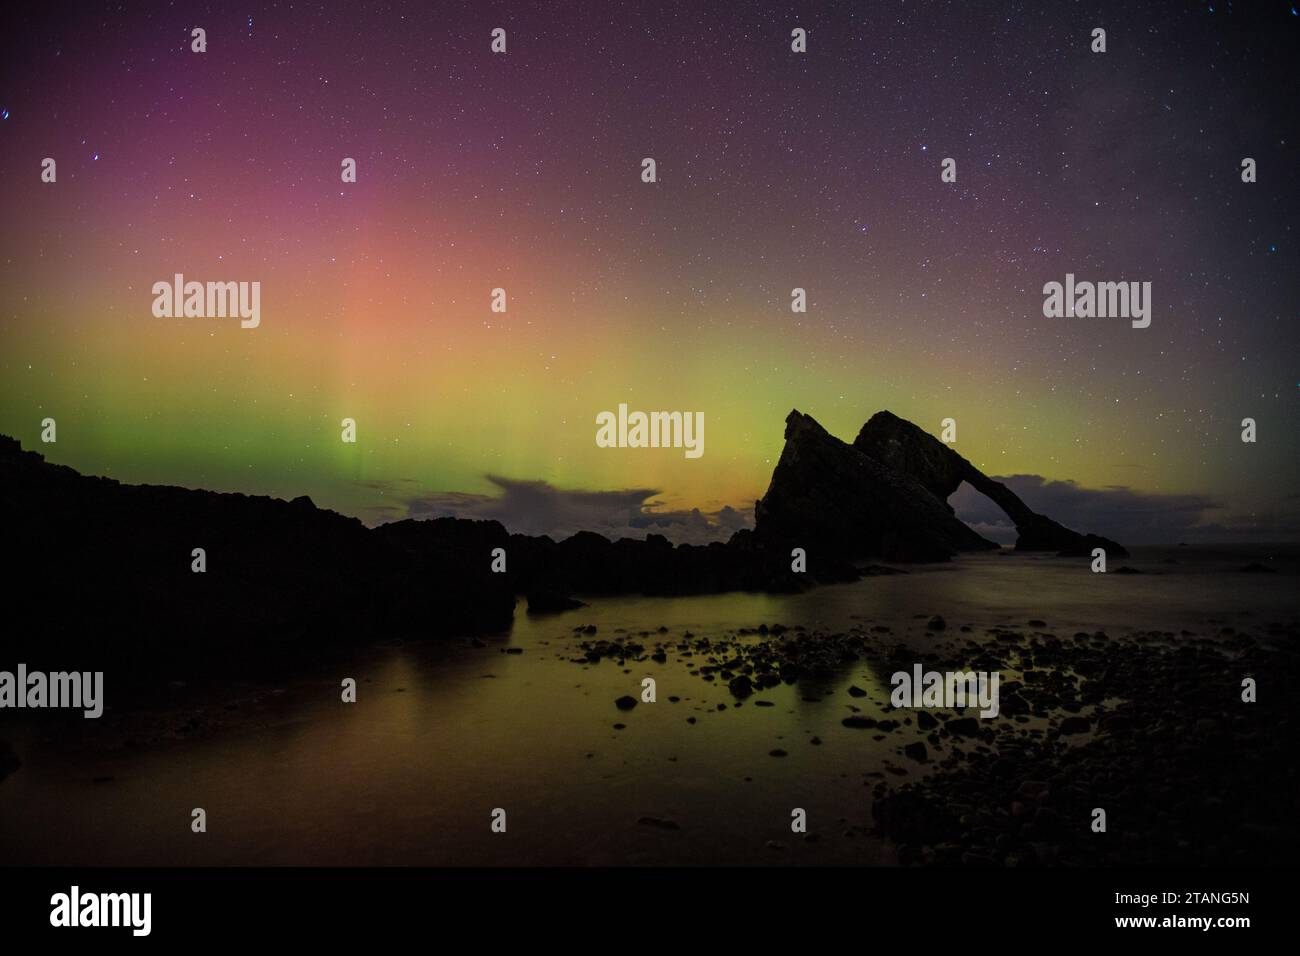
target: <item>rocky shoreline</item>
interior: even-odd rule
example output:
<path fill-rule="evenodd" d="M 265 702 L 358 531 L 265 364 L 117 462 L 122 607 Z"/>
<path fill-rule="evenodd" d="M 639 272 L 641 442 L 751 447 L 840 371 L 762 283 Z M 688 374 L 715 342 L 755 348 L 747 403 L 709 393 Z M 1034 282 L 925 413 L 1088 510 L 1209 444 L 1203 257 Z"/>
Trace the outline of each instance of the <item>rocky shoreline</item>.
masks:
<path fill-rule="evenodd" d="M 541 644 L 574 665 L 656 674 L 655 665 L 683 667 L 705 693 L 696 695 L 676 681 L 665 703 L 681 705 L 686 724 L 746 719 L 746 708 L 773 707 L 776 688 L 792 688 L 803 700 L 828 705 L 803 741 L 789 735 L 754 748 L 754 761 L 792 759 L 798 747 L 835 748 L 845 777 L 862 779 L 861 801 L 802 842 L 823 847 L 839 838 L 884 847 L 885 858 L 909 866 L 1074 866 L 1287 864 L 1294 858 L 1298 833 L 1291 814 L 1297 783 L 1289 736 L 1296 728 L 1296 703 L 1278 678 L 1294 668 L 1300 626 L 1277 622 L 1238 630 L 1220 623 L 1198 632 L 1058 633 L 1042 618 L 984 628 L 927 614 L 887 623 L 862 619 L 843 631 L 767 622 L 709 635 L 664 626 L 611 632 L 584 622 Z M 270 724 L 291 719 L 302 693 L 336 694 L 333 682 L 322 675 L 288 687 L 247 683 L 215 695 L 176 680 L 160 689 L 150 706 L 108 713 L 93 745 L 80 738 L 73 720 L 49 725 L 39 745 L 74 752 L 169 748 L 204 737 L 261 731 Z M 998 671 L 1002 678 L 997 717 L 981 719 L 976 708 L 894 708 L 889 700 L 890 675 L 919 664 L 927 670 Z M 640 718 L 639 699 L 627 694 L 609 699 L 610 725 L 619 732 Z M 463 654 L 533 653 L 529 649 L 470 639 Z M 650 816 L 635 821 L 641 828 L 690 830 L 691 822 Z M 1241 701 L 1242 678 L 1259 680 L 1259 703 Z M 14 754 L 0 743 L 0 777 L 19 769 Z M 1106 810 L 1107 832 L 1092 832 L 1092 812 Z M 89 782 L 111 785 L 110 775 Z"/>
<path fill-rule="evenodd" d="M 1116 557 L 1128 554 L 1117 542 L 1073 531 L 1036 512 L 939 440 L 888 412 L 874 414 L 851 445 L 830 435 L 812 417 L 793 410 L 786 418 L 785 443 L 765 495 L 754 504 L 754 525 L 708 545 L 673 544 L 660 534 L 614 540 L 584 530 L 564 539 L 513 534 L 500 522 L 444 517 L 399 520 L 371 529 L 302 495 L 290 500 L 167 486 L 131 485 L 53 464 L 8 436 L 0 436 L 0 523 L 15 572 L 11 586 L 26 597 L 10 611 L 14 658 L 42 670 L 118 669 L 117 682 L 256 671 L 261 677 L 292 673 L 305 656 L 353 649 L 383 637 L 482 634 L 510 628 L 519 595 L 527 595 L 530 613 L 555 613 L 581 605 L 574 595 L 691 595 L 744 591 L 786 594 L 859 579 L 866 561 L 946 562 L 959 553 L 998 549 L 958 519 L 946 500 L 964 480 L 988 495 L 1017 526 L 1017 549 L 1086 556 L 1095 545 Z"/>
<path fill-rule="evenodd" d="M 1297 782 L 1292 736 L 1297 727 L 1295 697 L 1278 677 L 1294 672 L 1296 629 L 1288 629 L 1281 646 L 1265 646 L 1253 637 L 1227 632 L 1208 642 L 1164 633 L 1137 634 L 1121 641 L 1080 635 L 1071 639 L 1034 642 L 1016 634 L 1001 657 L 1004 665 L 1033 665 L 1017 694 L 1033 714 L 1050 716 L 1045 731 L 1001 724 L 983 735 L 987 746 L 971 750 L 953 745 L 938 773 L 895 790 L 877 785 L 873 813 L 878 832 L 897 842 L 900 863 L 979 865 L 1228 865 L 1293 864 L 1300 837 L 1293 814 Z M 1242 701 L 1242 678 L 1260 682 L 1260 699 L 1252 704 Z M 1095 809 L 1105 810 L 1107 831 L 1093 832 Z"/>
<path fill-rule="evenodd" d="M 799 684 L 807 700 L 822 699 L 817 683 L 837 681 L 853 665 L 866 664 L 887 689 L 890 674 L 918 663 L 934 669 L 999 671 L 1003 676 L 999 716 L 980 720 L 974 708 L 905 710 L 850 684 L 842 725 L 894 742 L 900 766 L 885 765 L 895 776 L 922 777 L 900 785 L 873 773 L 871 820 L 854 829 L 890 840 L 902 865 L 1026 866 L 1283 864 L 1292 862 L 1300 839 L 1293 814 L 1297 775 L 1291 750 L 1298 705 L 1277 676 L 1294 672 L 1300 626 L 1275 622 L 1250 635 L 1222 625 L 1211 634 L 1139 632 L 1116 638 L 1101 632 L 1057 636 L 1039 619 L 1024 628 L 990 627 L 977 641 L 969 624 L 945 635 L 947 623 L 937 614 L 924 624 L 933 641 L 925 651 L 894 640 L 891 626 L 862 624 L 836 634 L 765 624 L 720 638 L 649 631 L 603 638 L 580 624 L 573 662 L 589 666 L 607 660 L 619 666 L 678 657 L 700 681 L 726 688 L 734 707 L 767 702 L 753 697 L 781 684 Z M 1259 681 L 1259 702 L 1242 701 L 1242 679 Z M 1092 830 L 1096 807 L 1106 811 L 1106 832 Z"/>

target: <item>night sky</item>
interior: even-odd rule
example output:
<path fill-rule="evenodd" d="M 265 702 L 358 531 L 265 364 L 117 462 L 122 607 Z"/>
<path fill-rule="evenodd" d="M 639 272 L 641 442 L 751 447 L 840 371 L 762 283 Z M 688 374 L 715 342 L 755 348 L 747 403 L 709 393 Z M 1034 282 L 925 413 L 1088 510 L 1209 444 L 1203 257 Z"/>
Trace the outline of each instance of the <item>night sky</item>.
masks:
<path fill-rule="evenodd" d="M 1300 18 L 1290 3 L 602 3 L 128 4 L 93 13 L 52 6 L 33 18 L 9 16 L 0 50 L 0 429 L 57 462 L 119 479 L 312 499 L 370 522 L 451 512 L 503 518 L 522 531 L 667 531 L 680 541 L 727 534 L 765 490 L 793 406 L 849 442 L 872 412 L 885 407 L 936 434 L 944 417 L 958 420 L 956 449 L 990 474 L 1013 477 L 1029 503 L 1065 521 L 1086 510 L 1097 532 L 1136 527 L 1148 540 L 1300 538 L 1297 185 L 1296 74 Z M 705 412 L 705 454 L 596 447 L 594 416 L 623 402 L 635 409 Z M 1069 273 L 1090 281 L 1151 281 L 1152 326 L 1134 330 L 1125 319 L 1044 318 L 1042 286 Z M 261 327 L 226 319 L 153 317 L 151 285 L 179 273 L 192 280 L 261 282 Z M 808 289 L 808 313 L 791 313 L 792 288 Z M 58 444 L 40 444 L 44 417 L 57 419 Z M 340 442 L 341 418 L 357 420 L 357 444 Z M 808 53 L 790 51 L 792 28 L 808 30 Z M 1257 419 L 1258 443 L 1240 441 L 1242 418 Z M 492 28 L 507 30 L 507 54 L 490 52 Z M 357 159 L 357 183 L 340 182 L 342 158 Z M 1242 158 L 1258 161 L 1258 183 L 1241 182 Z M 1090 52 L 1092 28 L 1107 30 L 1107 53 Z M 940 182 L 943 158 L 957 159 L 957 183 Z M 506 288 L 508 312 L 489 311 L 494 287 Z M 194 26 L 207 30 L 207 53 L 190 52 Z M 658 183 L 641 182 L 642 158 L 656 159 Z M 43 158 L 57 159 L 57 183 L 40 181 Z"/>

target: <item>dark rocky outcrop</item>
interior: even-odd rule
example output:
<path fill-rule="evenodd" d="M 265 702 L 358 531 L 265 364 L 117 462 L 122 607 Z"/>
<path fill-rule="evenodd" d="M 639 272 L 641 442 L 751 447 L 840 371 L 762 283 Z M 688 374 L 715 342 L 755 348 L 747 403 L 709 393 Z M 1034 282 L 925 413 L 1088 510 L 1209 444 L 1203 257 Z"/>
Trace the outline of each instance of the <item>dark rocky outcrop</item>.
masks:
<path fill-rule="evenodd" d="M 13 773 L 21 766 L 21 762 L 15 753 L 12 746 L 8 741 L 0 739 L 0 782 Z"/>
<path fill-rule="evenodd" d="M 97 669 L 111 664 L 114 675 L 206 672 L 269 674 L 336 647 L 388 637 L 429 636 L 502 629 L 512 621 L 515 598 L 507 583 L 490 574 L 488 562 L 466 554 L 455 538 L 417 553 L 395 546 L 353 518 L 316 508 L 306 496 L 291 501 L 163 486 L 123 484 L 107 478 L 87 477 L 22 449 L 17 441 L 0 436 L 0 548 L 9 571 L 5 658 L 38 669 Z M 206 550 L 206 572 L 192 571 L 194 548 Z"/>
<path fill-rule="evenodd" d="M 534 615 L 555 614 L 588 606 L 585 602 L 548 590 L 531 591 L 527 596 L 527 612 Z"/>
<path fill-rule="evenodd" d="M 655 596 L 719 593 L 736 590 L 797 593 L 815 585 L 856 580 L 859 574 L 846 559 L 825 555 L 809 561 L 808 574 L 792 573 L 788 549 L 783 556 L 759 544 L 750 530 L 740 531 L 727 543 L 675 546 L 661 535 L 650 534 L 644 539 L 611 540 L 591 532 L 580 532 L 558 543 L 549 537 L 511 534 L 499 522 L 443 518 L 428 520 L 408 519 L 379 526 L 373 534 L 415 554 L 452 545 L 486 566 L 492 549 L 500 547 L 507 552 L 507 571 L 499 576 L 513 593 L 531 595 L 548 595 L 561 601 L 573 595 L 645 594 Z"/>
<path fill-rule="evenodd" d="M 858 434 L 852 446 L 891 469 L 913 478 L 941 502 L 945 502 L 964 481 L 993 501 L 1014 522 L 1018 535 L 1016 549 L 1024 551 L 1053 551 L 1072 556 L 1088 556 L 1094 547 L 1103 547 L 1109 555 L 1127 556 L 1128 552 L 1116 542 L 1094 535 L 1075 532 L 1032 510 L 1005 485 L 987 476 L 961 455 L 914 424 L 882 410 L 872 416 Z"/>
<path fill-rule="evenodd" d="M 794 409 L 786 419 L 785 446 L 765 495 L 755 506 L 756 537 L 764 544 L 778 551 L 801 546 L 811 554 L 830 554 L 852 558 L 876 557 L 902 561 L 945 561 L 956 552 L 995 549 L 998 545 L 983 538 L 959 521 L 944 501 L 934 496 L 922 481 L 834 437 L 809 416 Z"/>
<path fill-rule="evenodd" d="M 369 530 L 360 521 L 318 507 L 305 495 L 292 501 L 164 486 L 127 485 L 53 464 L 0 435 L 0 540 L 11 571 L 7 651 L 32 666 L 89 668 L 104 660 L 153 672 L 253 669 L 263 675 L 310 652 L 381 638 L 435 636 L 505 629 L 512 621 L 516 594 L 527 594 L 532 611 L 547 612 L 581 605 L 570 596 L 614 594 L 683 595 L 738 590 L 788 592 L 860 578 L 855 561 L 873 557 L 899 561 L 944 561 L 956 552 L 996 548 L 957 519 L 945 499 L 964 479 L 1000 503 L 1020 529 L 1019 548 L 1088 552 L 1094 541 L 1121 556 L 1119 545 L 1071 531 L 1028 509 L 1013 493 L 917 427 L 885 412 L 873 416 L 852 446 L 832 436 L 809 416 L 793 410 L 786 421 L 786 443 L 765 495 L 756 505 L 756 529 L 739 531 L 726 543 L 674 546 L 661 535 L 615 541 L 584 531 L 563 541 L 512 534 L 498 522 L 447 518 L 399 521 Z M 192 549 L 206 549 L 207 572 L 191 571 Z M 806 550 L 806 571 L 791 570 L 791 548 Z M 506 550 L 507 572 L 492 572 L 494 548 Z"/>

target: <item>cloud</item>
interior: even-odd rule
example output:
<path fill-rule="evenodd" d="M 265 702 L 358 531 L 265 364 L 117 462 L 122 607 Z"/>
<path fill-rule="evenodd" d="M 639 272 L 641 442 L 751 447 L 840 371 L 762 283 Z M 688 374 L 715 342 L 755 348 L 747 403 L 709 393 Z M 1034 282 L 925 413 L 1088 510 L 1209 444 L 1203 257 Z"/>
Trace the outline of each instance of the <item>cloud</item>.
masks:
<path fill-rule="evenodd" d="M 420 493 L 416 481 L 368 481 L 363 484 L 388 500 L 366 509 L 368 523 L 376 524 L 405 518 L 427 519 L 446 516 L 500 521 L 510 532 L 551 537 L 559 541 L 581 531 L 593 531 L 614 540 L 660 534 L 677 543 L 701 544 L 727 540 L 736 530 L 754 527 L 753 507 L 723 507 L 715 511 L 667 509 L 658 498 L 663 493 L 654 487 L 599 491 L 558 488 L 543 480 L 522 480 L 490 475 L 485 477 L 500 491 L 496 494 L 457 492 Z M 996 477 L 1033 509 L 1074 530 L 1099 534 L 1127 544 L 1213 543 L 1300 540 L 1300 497 L 1290 496 L 1279 511 L 1244 513 L 1209 495 L 1145 493 L 1120 484 L 1090 489 L 1068 480 L 1052 480 L 1032 473 Z M 964 482 L 948 500 L 959 518 L 984 537 L 1008 545 L 1016 541 L 1016 529 L 996 505 Z"/>
<path fill-rule="evenodd" d="M 675 543 L 700 544 L 728 539 L 736 530 L 753 526 L 752 507 L 739 510 L 727 505 L 715 512 L 664 509 L 662 503 L 654 500 L 662 492 L 649 488 L 597 491 L 557 488 L 544 480 L 519 480 L 490 475 L 485 477 L 501 491 L 499 495 L 451 492 L 416 495 L 406 498 L 407 516 L 419 519 L 450 517 L 498 520 L 511 532 L 532 535 L 547 535 L 559 541 L 581 531 L 592 531 L 612 539 L 628 537 L 643 540 L 648 533 L 659 533 Z"/>
<path fill-rule="evenodd" d="M 1226 503 L 1210 496 L 1195 494 L 1166 494 L 1138 491 L 1126 486 L 1085 488 L 1072 481 L 1055 481 L 1030 473 L 995 478 L 1013 491 L 1034 511 L 1048 516 L 1071 529 L 1103 535 L 1127 544 L 1140 544 L 1257 539 L 1283 540 L 1296 537 L 1300 529 L 1296 514 L 1282 513 L 1244 517 L 1231 514 Z M 1014 526 L 995 504 L 964 482 L 948 500 L 959 518 L 985 536 L 1002 543 L 1013 543 L 1016 536 Z"/>

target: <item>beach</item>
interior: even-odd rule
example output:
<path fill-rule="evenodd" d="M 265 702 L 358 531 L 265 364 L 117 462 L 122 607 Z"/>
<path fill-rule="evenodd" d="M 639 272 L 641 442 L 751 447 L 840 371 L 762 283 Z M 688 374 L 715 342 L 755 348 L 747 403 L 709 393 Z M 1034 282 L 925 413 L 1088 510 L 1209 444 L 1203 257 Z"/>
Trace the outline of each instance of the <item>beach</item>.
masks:
<path fill-rule="evenodd" d="M 1286 853 L 1295 832 L 1277 808 L 1295 771 L 1279 756 L 1296 716 L 1277 678 L 1296 662 L 1295 548 L 1134 549 L 1127 574 L 1092 575 L 1085 560 L 997 551 L 785 596 L 743 593 L 679 598 L 588 598 L 589 606 L 555 615 L 528 615 L 521 601 L 509 632 L 427 640 L 377 640 L 348 660 L 304 665 L 292 680 L 172 681 L 116 699 L 112 671 L 105 676 L 105 714 L 97 721 L 6 720 L 5 732 L 20 763 L 0 787 L 0 856 L 15 863 L 206 865 L 326 865 L 919 864 L 1016 865 L 1138 862 L 1159 846 L 1167 859 L 1231 863 L 1247 851 Z M 917 665 L 1000 672 L 1000 715 L 891 707 L 889 676 Z M 1173 799 L 1136 827 L 1132 809 L 1151 800 L 1151 786 Z M 1241 679 L 1259 676 L 1258 702 L 1242 702 Z M 1090 812 L 1108 806 L 1107 833 L 1092 833 Z M 206 810 L 207 833 L 190 832 L 191 810 Z M 357 680 L 357 703 L 342 704 L 340 684 Z M 495 809 L 505 809 L 506 832 L 489 828 Z M 806 833 L 790 827 L 795 809 L 806 812 Z M 644 678 L 655 680 L 655 702 L 642 701 Z M 736 676 L 748 678 L 749 693 L 733 692 Z"/>

